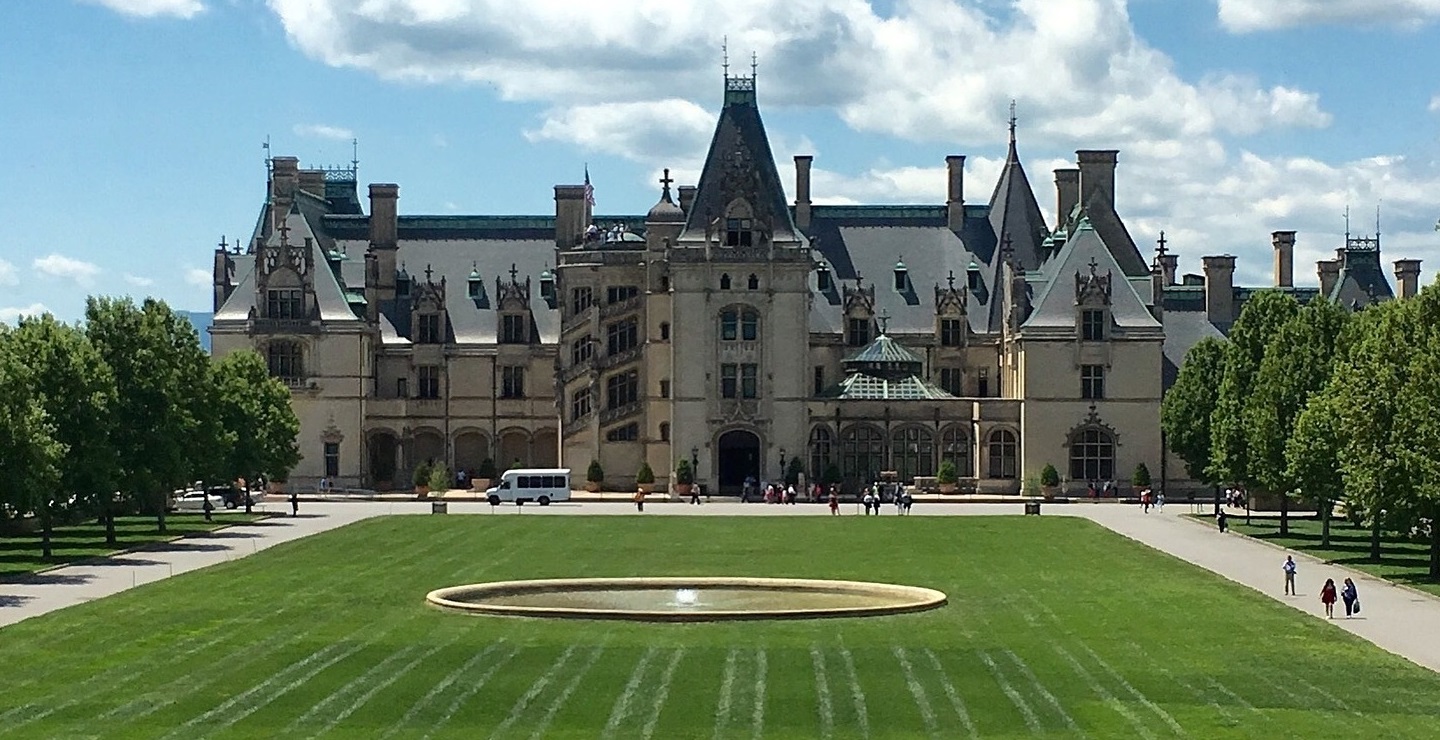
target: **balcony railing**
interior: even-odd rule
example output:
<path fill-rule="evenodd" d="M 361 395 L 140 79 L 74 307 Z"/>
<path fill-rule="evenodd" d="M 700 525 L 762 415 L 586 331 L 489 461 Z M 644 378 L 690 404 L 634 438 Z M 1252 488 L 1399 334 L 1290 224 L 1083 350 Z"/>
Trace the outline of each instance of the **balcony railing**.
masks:
<path fill-rule="evenodd" d="M 291 319 L 277 319 L 257 317 L 250 320 L 250 328 L 253 333 L 277 333 L 304 334 L 319 333 L 321 329 L 319 321 L 307 318 Z"/>
<path fill-rule="evenodd" d="M 600 314 L 601 318 L 607 318 L 637 310 L 641 305 L 644 299 L 643 295 L 637 295 L 620 302 L 603 306 L 600 310 Z"/>
<path fill-rule="evenodd" d="M 568 317 L 562 322 L 561 331 L 562 335 L 567 335 L 588 323 L 592 318 L 594 311 L 594 304 L 581 311 Z"/>
<path fill-rule="evenodd" d="M 643 352 L 643 345 L 637 345 L 637 346 L 623 352 L 612 355 L 608 354 L 598 360 L 597 364 L 600 369 L 604 370 L 613 368 L 617 366 L 638 360 L 641 356 Z"/>
<path fill-rule="evenodd" d="M 642 402 L 637 402 L 616 408 L 602 411 L 600 417 L 600 424 L 605 425 L 631 417 L 639 414 L 642 409 Z"/>

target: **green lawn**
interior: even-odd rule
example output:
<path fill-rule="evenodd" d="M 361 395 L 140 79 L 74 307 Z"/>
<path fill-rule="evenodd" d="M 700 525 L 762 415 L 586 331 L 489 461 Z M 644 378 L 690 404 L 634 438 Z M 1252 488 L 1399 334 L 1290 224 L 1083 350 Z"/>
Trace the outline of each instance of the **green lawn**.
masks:
<path fill-rule="evenodd" d="M 108 555 L 121 550 L 214 530 L 223 527 L 259 519 L 260 515 L 247 516 L 243 512 L 216 512 L 212 523 L 205 522 L 202 513 L 171 514 L 167 516 L 167 534 L 157 534 L 155 517 L 122 517 L 115 520 L 119 548 L 113 548 L 105 545 L 105 528 L 92 520 L 80 525 L 57 527 L 52 534 L 53 558 L 45 561 L 42 557 L 40 534 L 17 536 L 0 536 L 0 581 L 30 573 L 42 569 Z"/>
<path fill-rule="evenodd" d="M 1352 525 L 1344 520 L 1332 520 L 1330 547 L 1321 547 L 1321 522 L 1317 519 L 1290 519 L 1289 534 L 1280 536 L 1278 518 L 1253 518 L 1250 525 L 1244 525 L 1244 516 L 1231 516 L 1231 528 L 1235 531 L 1313 556 L 1320 559 L 1360 570 L 1382 578 L 1440 595 L 1440 584 L 1429 578 L 1429 551 L 1428 544 L 1395 539 L 1393 535 L 1382 535 L 1382 559 L 1378 562 L 1370 560 L 1370 530 Z"/>
<path fill-rule="evenodd" d="M 0 630 L 0 737 L 476 737 L 658 738 L 987 737 L 1434 737 L 1440 710 L 1440 676 L 1370 646 L 1335 627 L 1077 519 L 1061 517 L 768 518 L 403 516 L 375 519 Z M 870 619 L 699 624 L 535 621 L 451 614 L 424 606 L 423 595 L 433 587 L 500 578 L 639 575 L 762 575 L 891 581 L 944 589 L 950 605 L 929 612 Z"/>

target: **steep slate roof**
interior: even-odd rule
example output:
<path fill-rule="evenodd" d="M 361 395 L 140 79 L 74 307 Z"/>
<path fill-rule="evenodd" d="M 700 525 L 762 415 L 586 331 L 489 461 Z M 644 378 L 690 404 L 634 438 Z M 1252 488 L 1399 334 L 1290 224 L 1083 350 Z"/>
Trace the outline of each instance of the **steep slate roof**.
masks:
<path fill-rule="evenodd" d="M 1393 299 L 1394 293 L 1384 273 L 1377 241 L 1375 248 L 1346 246 L 1343 253 L 1343 264 L 1335 285 L 1327 297 L 1345 307 L 1363 307 L 1379 301 Z"/>
<path fill-rule="evenodd" d="M 1114 205 L 1104 193 L 1098 189 L 1091 192 L 1087 200 L 1076 206 L 1067 222 L 1065 231 L 1073 234 L 1082 220 L 1088 221 L 1092 228 L 1100 234 L 1103 241 L 1113 256 L 1114 260 L 1124 274 L 1131 277 L 1141 277 L 1149 274 L 1150 268 L 1115 209 Z"/>
<path fill-rule="evenodd" d="M 306 238 L 310 238 L 314 270 L 314 288 L 321 321 L 353 321 L 358 319 L 343 289 L 329 265 L 326 248 L 321 245 L 325 242 L 334 243 L 327 235 L 323 240 L 318 232 L 313 229 L 303 207 L 297 201 L 284 221 L 288 230 L 287 241 L 291 246 L 303 245 Z M 246 320 L 258 299 L 256 292 L 255 254 L 231 254 L 235 267 L 233 279 L 235 287 L 230 297 L 215 314 L 215 320 Z M 266 247 L 280 246 L 281 240 L 280 230 L 274 229 L 265 240 Z"/>
<path fill-rule="evenodd" d="M 702 241 L 706 236 L 707 228 L 718 219 L 723 219 L 730 201 L 740 197 L 750 198 L 756 220 L 774 225 L 773 240 L 778 241 L 795 240 L 800 232 L 794 225 L 756 102 L 753 78 L 727 78 L 724 102 L 698 183 L 695 199 L 690 208 L 681 241 Z"/>
<path fill-rule="evenodd" d="M 1188 352 L 1204 338 L 1223 338 L 1223 332 L 1208 320 L 1206 313 L 1202 311 L 1166 311 L 1163 315 L 1165 334 L 1163 349 L 1162 378 L 1162 388 L 1166 390 L 1173 384 Z"/>
<path fill-rule="evenodd" d="M 1100 233 L 1082 220 L 1056 256 L 1044 268 L 1044 276 L 1048 282 L 1033 303 L 1032 313 L 1021 328 L 1070 328 L 1076 325 L 1075 301 L 1076 274 L 1086 275 L 1093 269 L 1097 275 L 1111 275 L 1110 310 L 1113 324 L 1124 329 L 1160 329 L 1161 325 L 1148 310 L 1148 302 L 1141 297 L 1123 272 L 1112 250 L 1108 248 Z"/>
<path fill-rule="evenodd" d="M 1008 154 L 990 201 L 989 218 L 994 233 L 1001 244 L 1009 237 L 1015 260 L 1028 272 L 1036 270 L 1044 260 L 1042 244 L 1050 233 L 1018 155 L 1014 130 L 1012 125 Z"/>

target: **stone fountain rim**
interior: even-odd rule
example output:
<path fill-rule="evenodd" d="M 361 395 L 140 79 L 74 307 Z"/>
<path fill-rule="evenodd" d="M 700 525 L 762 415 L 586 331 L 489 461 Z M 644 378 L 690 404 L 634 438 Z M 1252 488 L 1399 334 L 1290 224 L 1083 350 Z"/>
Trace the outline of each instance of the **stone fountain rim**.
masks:
<path fill-rule="evenodd" d="M 426 597 L 427 604 L 445 609 L 484 615 L 563 619 L 595 619 L 678 622 L 791 619 L 880 616 L 922 611 L 947 604 L 947 595 L 940 591 L 922 587 L 862 581 L 784 578 L 707 576 L 668 576 L 664 577 L 614 577 L 513 580 L 445 587 L 429 592 Z M 501 595 L 519 592 L 544 592 L 602 588 L 629 590 L 688 588 L 700 589 L 722 587 L 755 590 L 848 592 L 890 598 L 890 603 L 871 606 L 821 608 L 783 608 L 756 610 L 688 609 L 683 611 L 498 605 L 456 600 L 459 596 Z"/>

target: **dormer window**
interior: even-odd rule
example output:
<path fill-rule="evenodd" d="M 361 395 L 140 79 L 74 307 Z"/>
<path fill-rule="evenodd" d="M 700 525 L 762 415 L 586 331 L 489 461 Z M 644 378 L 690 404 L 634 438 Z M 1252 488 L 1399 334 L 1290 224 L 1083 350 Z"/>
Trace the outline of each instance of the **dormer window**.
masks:
<path fill-rule="evenodd" d="M 961 320 L 957 318 L 942 318 L 939 323 L 941 345 L 945 347 L 955 347 L 959 346 L 963 343 L 964 335 L 963 325 Z"/>
<path fill-rule="evenodd" d="M 903 261 L 897 261 L 893 269 L 894 290 L 897 292 L 906 292 L 908 285 L 908 269 Z"/>
<path fill-rule="evenodd" d="M 971 291 L 976 291 L 980 290 L 981 284 L 981 275 L 979 266 L 972 260 L 968 266 L 966 271 L 967 277 L 967 288 Z"/>
<path fill-rule="evenodd" d="M 411 293 L 411 279 L 407 271 L 402 267 L 396 274 L 395 281 L 397 298 L 409 298 Z"/>
<path fill-rule="evenodd" d="M 727 274 L 722 274 L 720 281 L 720 290 L 731 290 L 731 277 Z"/>
<path fill-rule="evenodd" d="M 551 302 L 555 301 L 555 280 L 554 273 L 547 269 L 541 273 L 539 280 L 541 297 L 545 300 Z"/>
<path fill-rule="evenodd" d="M 472 269 L 467 281 L 467 295 L 472 300 L 482 300 L 485 296 L 483 279 L 477 269 Z"/>
<path fill-rule="evenodd" d="M 847 322 L 846 345 L 853 347 L 859 347 L 867 345 L 870 341 L 871 325 L 872 321 L 868 318 L 859 318 L 851 317 Z"/>
<path fill-rule="evenodd" d="M 267 291 L 267 317 L 271 319 L 282 319 L 287 320 L 300 319 L 304 317 L 304 297 L 303 290 L 298 289 L 271 289 Z"/>
<path fill-rule="evenodd" d="M 827 292 L 833 289 L 832 275 L 827 265 L 821 264 L 817 270 L 817 289 L 822 292 Z"/>
<path fill-rule="evenodd" d="M 423 313 L 418 315 L 418 321 L 416 341 L 422 344 L 440 344 L 443 340 L 441 313 Z"/>
<path fill-rule="evenodd" d="M 726 232 L 725 247 L 748 247 L 753 246 L 753 220 L 746 218 L 728 218 L 726 222 Z"/>
<path fill-rule="evenodd" d="M 1106 337 L 1106 311 L 1098 308 L 1088 308 L 1081 311 L 1080 321 L 1081 337 L 1083 341 L 1104 341 Z"/>
<path fill-rule="evenodd" d="M 506 344 L 525 344 L 529 342 L 529 337 L 527 317 L 521 314 L 503 314 L 501 318 L 501 333 L 500 342 Z"/>

